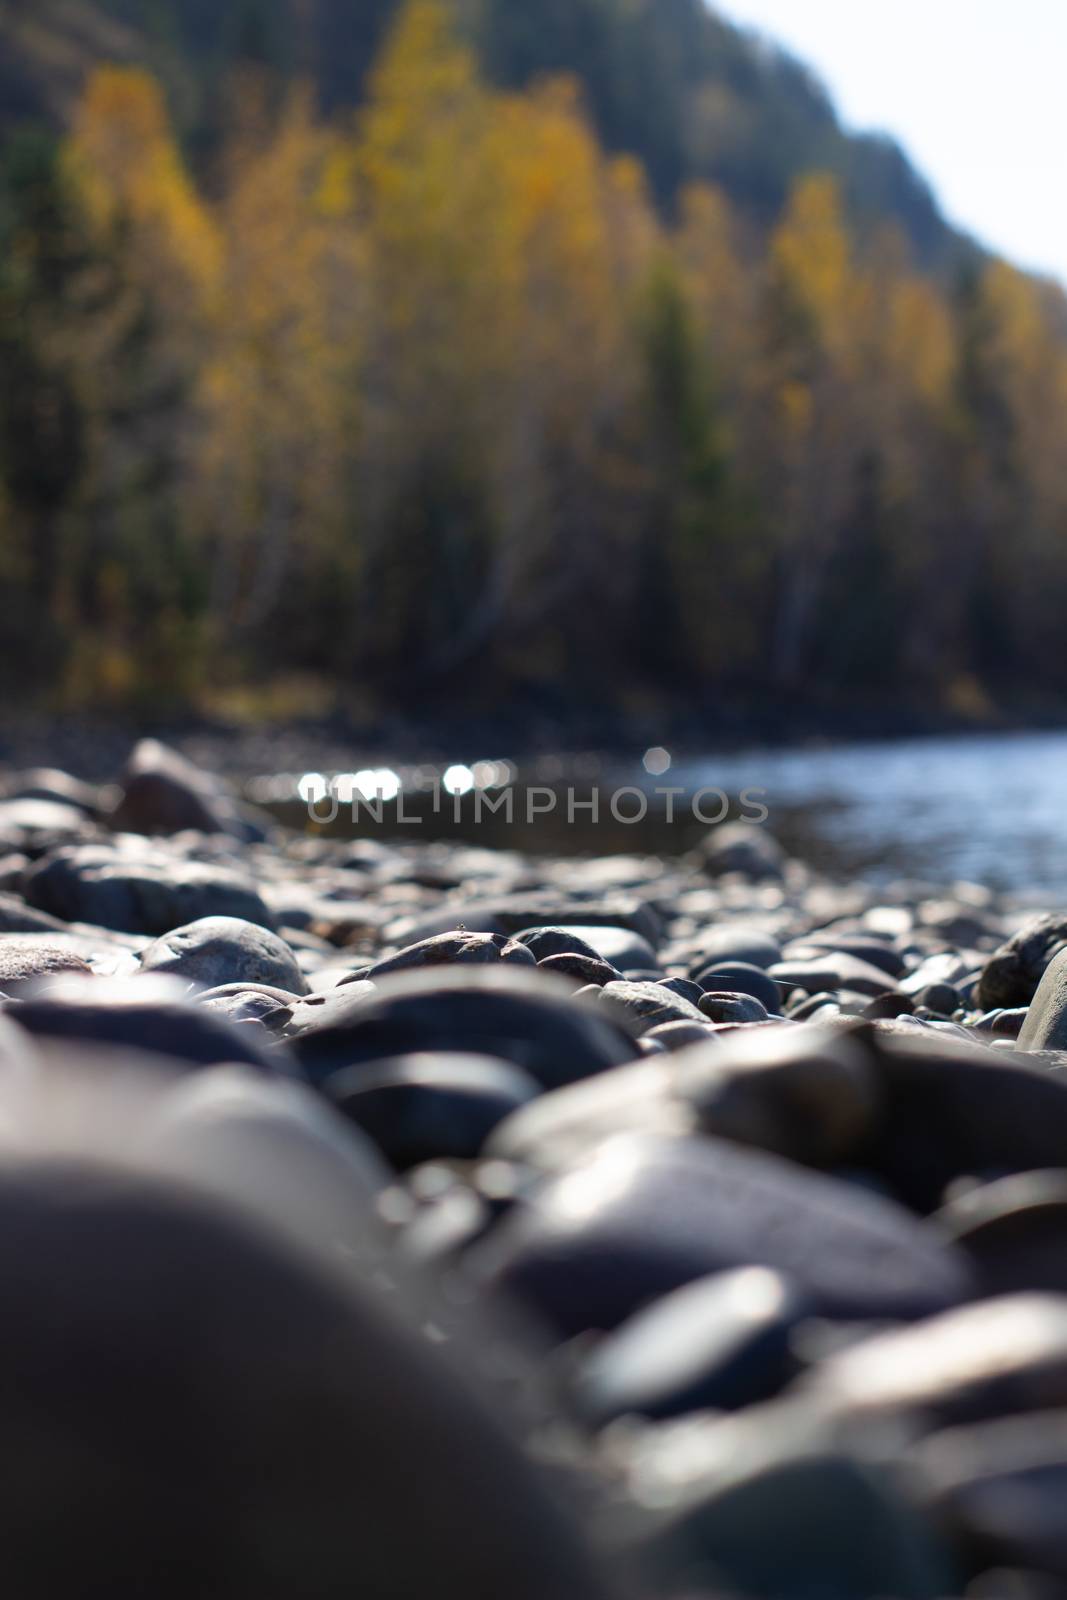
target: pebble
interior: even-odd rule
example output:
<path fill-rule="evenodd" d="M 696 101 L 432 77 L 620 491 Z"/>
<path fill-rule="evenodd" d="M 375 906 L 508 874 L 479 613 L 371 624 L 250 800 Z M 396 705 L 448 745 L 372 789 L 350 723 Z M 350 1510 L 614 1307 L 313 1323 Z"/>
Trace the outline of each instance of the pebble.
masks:
<path fill-rule="evenodd" d="M 153 943 L 141 955 L 142 972 L 167 974 L 210 988 L 239 982 L 265 984 L 298 996 L 307 993 L 307 983 L 290 946 L 276 934 L 258 924 L 233 917 L 206 917 L 173 930 Z"/>
<path fill-rule="evenodd" d="M 977 1003 L 985 1010 L 1029 1005 L 1051 960 L 1067 946 L 1067 914 L 1051 913 L 1030 918 L 988 959 L 981 973 L 976 994 Z"/>
<path fill-rule="evenodd" d="M 330 1005 L 327 997 L 311 997 L 293 1008 L 293 1020 L 285 1032 L 310 1079 L 318 1083 L 333 1072 L 360 1062 L 407 1054 L 427 1047 L 495 1056 L 525 1069 L 545 1088 L 555 1088 L 634 1058 L 637 1036 L 620 1021 L 621 1011 L 603 1012 L 572 1004 L 570 989 L 535 969 L 499 964 L 488 967 L 452 968 L 391 974 L 378 981 L 345 985 L 339 1004 Z"/>
<path fill-rule="evenodd" d="M 192 1004 L 179 980 L 162 976 L 118 980 L 65 976 L 50 982 L 45 989 L 21 998 L 9 1014 L 18 1027 L 38 1039 L 78 1041 L 129 1049 L 170 1064 L 177 1062 L 188 1068 L 243 1062 L 272 1074 L 291 1070 L 288 1055 L 260 1030 L 232 1024 L 213 1010 Z"/>
<path fill-rule="evenodd" d="M 751 962 L 713 960 L 693 973 L 693 978 L 705 991 L 747 994 L 760 1001 L 768 1013 L 780 1011 L 781 990 L 779 984 L 760 967 Z"/>
<path fill-rule="evenodd" d="M 780 1159 L 716 1139 L 633 1134 L 610 1139 L 587 1158 L 541 1185 L 524 1209 L 505 1218 L 469 1259 L 480 1280 L 494 1291 L 512 1297 L 564 1339 L 590 1329 L 612 1329 L 644 1303 L 710 1273 L 746 1265 L 766 1266 L 790 1277 L 820 1315 L 847 1318 L 918 1317 L 966 1298 L 971 1283 L 965 1258 L 890 1203 Z"/>
<path fill-rule="evenodd" d="M 27 937 L 14 934 L 0 934 L 0 988 L 10 994 L 26 982 L 66 972 L 91 976 L 91 969 L 87 963 L 64 944 L 44 937 Z"/>
<path fill-rule="evenodd" d="M 521 1068 L 493 1057 L 429 1052 L 364 1063 L 330 1075 L 321 1083 L 322 1091 L 348 1122 L 363 1130 L 392 1165 L 401 1171 L 432 1159 L 471 1160 L 478 1156 L 494 1129 L 508 1116 L 538 1096 L 541 1085 Z"/>
<path fill-rule="evenodd" d="M 580 1366 L 574 1385 L 575 1402 L 582 1417 L 597 1427 L 629 1414 L 660 1420 L 706 1409 L 733 1410 L 772 1396 L 797 1370 L 789 1338 L 808 1308 L 785 1277 L 761 1267 L 747 1267 L 697 1280 L 657 1300 L 597 1342 Z"/>
<path fill-rule="evenodd" d="M 1024 1050 L 1067 1049 L 1067 948 L 1052 958 L 1043 973 L 1028 1007 L 1026 1018 L 1019 1034 L 1019 1046 Z"/>
<path fill-rule="evenodd" d="M 88 844 L 61 847 L 43 856 L 23 875 L 23 890 L 29 904 L 67 922 L 87 922 L 103 928 L 158 936 L 205 916 L 229 916 L 273 928 L 273 919 L 250 876 L 235 868 L 210 862 L 168 856 L 157 847 L 146 845 Z"/>

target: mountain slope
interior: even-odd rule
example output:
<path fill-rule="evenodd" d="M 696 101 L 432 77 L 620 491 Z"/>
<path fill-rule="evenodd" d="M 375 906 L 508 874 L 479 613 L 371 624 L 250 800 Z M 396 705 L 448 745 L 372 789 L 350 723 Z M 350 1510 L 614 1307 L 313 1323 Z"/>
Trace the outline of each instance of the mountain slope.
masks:
<path fill-rule="evenodd" d="M 854 219 L 862 228 L 891 220 L 903 229 L 922 265 L 944 268 L 954 263 L 966 246 L 945 221 L 926 183 L 891 139 L 845 133 L 821 84 L 801 63 L 721 19 L 698 0 L 453 0 L 494 79 L 519 86 L 547 73 L 568 72 L 580 78 L 604 144 L 642 158 L 661 203 L 668 208 L 681 185 L 696 178 L 718 182 L 741 210 L 763 227 L 778 214 L 794 177 L 819 167 L 839 176 Z M 63 123 L 86 72 L 103 59 L 143 59 L 164 78 L 187 135 L 201 133 L 206 108 L 233 61 L 250 55 L 284 72 L 312 75 L 326 110 L 343 110 L 358 102 L 367 71 L 399 0 L 193 0 L 0 0 L 0 126 L 32 116 Z"/>

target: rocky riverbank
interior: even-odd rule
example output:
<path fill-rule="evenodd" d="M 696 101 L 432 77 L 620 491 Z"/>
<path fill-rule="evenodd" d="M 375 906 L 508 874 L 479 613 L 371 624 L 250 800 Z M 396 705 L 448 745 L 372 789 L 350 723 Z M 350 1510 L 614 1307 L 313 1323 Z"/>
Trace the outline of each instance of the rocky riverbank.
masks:
<path fill-rule="evenodd" d="M 10 774 L 0 806 L 0 1273 L 4 1564 L 19 1600 L 102 1595 L 494 1600 L 696 1600 L 716 1596 L 1051 1597 L 1067 1590 L 1067 1536 L 1059 1500 L 1067 1472 L 1067 913 L 1023 914 L 978 885 L 836 883 L 785 857 L 763 827 L 725 826 L 686 857 L 536 858 L 464 844 L 338 840 L 283 832 L 170 750 L 144 744 L 104 789 L 51 769 Z"/>

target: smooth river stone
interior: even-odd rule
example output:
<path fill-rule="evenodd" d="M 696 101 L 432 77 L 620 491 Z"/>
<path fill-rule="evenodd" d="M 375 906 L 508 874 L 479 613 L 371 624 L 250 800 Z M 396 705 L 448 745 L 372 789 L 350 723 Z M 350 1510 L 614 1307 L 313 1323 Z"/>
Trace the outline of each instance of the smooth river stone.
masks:
<path fill-rule="evenodd" d="M 311 1252 L 330 1255 L 343 1250 L 350 1260 L 361 1258 L 372 1263 L 381 1252 L 376 1202 L 393 1174 L 370 1139 L 346 1122 L 310 1090 L 298 1083 L 267 1079 L 247 1068 L 220 1066 L 180 1080 L 165 1092 L 144 1145 L 152 1170 L 165 1173 L 249 1212 L 258 1222 L 295 1239 Z"/>
<path fill-rule="evenodd" d="M 30 867 L 22 879 L 26 899 L 32 905 L 67 922 L 84 921 L 106 929 L 158 936 L 205 916 L 233 916 L 273 928 L 274 922 L 251 877 L 237 868 L 182 858 L 171 851 L 142 842 L 127 849 L 116 843 L 65 847 L 55 850 Z"/>
<path fill-rule="evenodd" d="M 705 1409 L 733 1410 L 770 1397 L 797 1369 L 790 1347 L 790 1334 L 808 1307 L 783 1276 L 760 1267 L 747 1267 L 697 1280 L 658 1300 L 600 1339 L 581 1365 L 573 1390 L 579 1413 L 597 1427 L 622 1416 L 636 1415 L 659 1420 Z"/>
<path fill-rule="evenodd" d="M 350 1594 L 447 1600 L 603 1600 L 606 1592 L 577 1529 L 482 1399 L 428 1341 L 417 1336 L 366 1287 L 340 1277 L 223 1205 L 172 1185 L 83 1164 L 37 1160 L 0 1169 L 0 1278 L 13 1292 L 0 1329 L 0 1364 L 6 1388 L 0 1471 L 7 1490 L 3 1515 L 5 1582 L 20 1600 L 84 1597 L 239 1600 L 331 1600 Z"/>
<path fill-rule="evenodd" d="M 385 930 L 390 943 L 407 944 L 459 929 L 516 936 L 525 931 L 551 926 L 573 927 L 575 932 L 607 959 L 619 964 L 614 955 L 600 946 L 587 930 L 606 928 L 628 930 L 642 938 L 646 952 L 659 936 L 661 920 L 647 904 L 629 895 L 616 895 L 594 900 L 570 899 L 552 891 L 537 891 L 526 894 L 481 900 L 452 900 L 431 911 L 399 919 Z M 653 964 L 642 960 L 626 964 L 639 965 Z"/>
<path fill-rule="evenodd" d="M 693 978 L 705 991 L 713 993 L 740 993 L 749 995 L 761 1002 L 768 1012 L 781 1012 L 781 992 L 778 983 L 756 964 L 743 961 L 713 961 L 695 970 Z"/>
<path fill-rule="evenodd" d="M 844 952 L 827 951 L 806 960 L 795 959 L 778 961 L 769 970 L 771 976 L 781 984 L 802 989 L 810 995 L 846 990 L 873 998 L 883 994 L 893 985 L 883 970 Z"/>
<path fill-rule="evenodd" d="M 535 958 L 525 945 L 500 934 L 461 932 L 456 931 L 439 935 L 408 946 L 392 956 L 374 963 L 364 974 L 372 980 L 393 972 L 452 964 L 461 965 L 497 964 L 501 961 L 530 966 L 535 965 Z"/>
<path fill-rule="evenodd" d="M 589 1329 L 612 1329 L 645 1302 L 710 1273 L 748 1265 L 767 1266 L 790 1277 L 820 1315 L 849 1319 L 920 1318 L 960 1301 L 971 1290 L 967 1260 L 891 1202 L 760 1152 L 708 1138 L 623 1135 L 597 1148 L 588 1159 L 546 1181 L 521 1210 L 510 1214 L 468 1258 L 486 1285 L 516 1299 L 564 1339 Z"/>
<path fill-rule="evenodd" d="M 343 1117 L 370 1138 L 393 1167 L 403 1170 L 432 1159 L 468 1160 L 476 1158 L 494 1129 L 508 1116 L 540 1094 L 540 1085 L 518 1066 L 495 1058 L 440 1052 L 426 1052 L 387 1060 L 361 1063 L 325 1078 L 319 1088 Z"/>
<path fill-rule="evenodd" d="M 1022 1418 L 1009 1417 L 969 1427 L 949 1428 L 923 1442 L 915 1459 L 924 1508 L 949 1529 L 959 1543 L 981 1552 L 982 1566 L 1017 1567 L 1067 1581 L 1067 1519 L 1064 1515 L 1064 1499 L 1067 1494 L 1067 1411 L 1059 1410 Z M 1064 1591 L 1052 1581 L 1046 1590 L 1050 1600 Z"/>
<path fill-rule="evenodd" d="M 142 972 L 164 973 L 210 988 L 239 982 L 262 984 L 296 995 L 306 994 L 307 984 L 294 953 L 284 939 L 258 924 L 233 917 L 205 917 L 160 937 L 142 953 Z"/>
<path fill-rule="evenodd" d="M 674 1059 L 665 1057 L 625 1064 L 545 1094 L 513 1114 L 495 1130 L 487 1144 L 487 1155 L 554 1173 L 584 1158 L 608 1139 L 625 1132 L 689 1133 L 696 1131 L 696 1114 L 676 1095 Z"/>
<path fill-rule="evenodd" d="M 1067 915 L 1056 913 L 1032 917 L 1007 940 L 986 962 L 977 987 L 976 1002 L 981 1009 L 1011 1008 L 1030 1003 L 1049 964 L 1067 945 Z"/>
<path fill-rule="evenodd" d="M 347 1066 L 426 1050 L 444 1050 L 494 1056 L 523 1068 L 545 1089 L 573 1082 L 632 1059 L 637 1053 L 636 1036 L 613 1015 L 573 1003 L 571 988 L 536 969 L 500 963 L 490 967 L 449 968 L 393 974 L 372 983 L 348 985 L 336 993 L 350 1001 L 317 995 L 293 1007 L 293 1022 L 285 1032 L 308 1076 L 316 1082 Z"/>
<path fill-rule="evenodd" d="M 765 1404 L 709 1424 L 705 1431 L 722 1435 L 715 1464 L 703 1471 L 691 1434 L 702 1430 L 701 1418 L 648 1430 L 667 1437 L 652 1441 L 654 1479 L 636 1486 L 652 1512 L 653 1532 L 643 1530 L 639 1515 L 625 1559 L 626 1569 L 641 1572 L 648 1593 L 684 1596 L 741 1595 L 771 1600 L 802 1596 L 830 1600 L 936 1600 L 961 1592 L 950 1556 L 933 1528 L 898 1490 L 890 1473 L 830 1445 L 795 1437 L 777 1421 L 778 1406 Z M 758 1436 L 755 1448 L 746 1448 L 746 1434 Z"/>
<path fill-rule="evenodd" d="M 1067 1296 L 1031 1293 L 978 1301 L 906 1328 L 873 1337 L 821 1363 L 804 1382 L 804 1392 L 832 1406 L 840 1414 L 862 1422 L 881 1413 L 914 1412 L 946 1422 L 964 1422 L 1067 1405 Z"/>
<path fill-rule="evenodd" d="M 972 1260 L 979 1282 L 987 1295 L 1035 1290 L 1067 1293 L 1067 1169 L 1025 1172 L 971 1188 L 965 1193 L 952 1199 L 932 1219 L 942 1232 L 955 1240 Z"/>
<path fill-rule="evenodd" d="M 782 958 L 782 950 L 778 941 L 769 934 L 740 922 L 727 922 L 704 932 L 699 939 L 698 952 L 690 969 L 691 975 L 700 980 L 701 969 L 718 962 L 743 963 L 765 970 Z"/>
<path fill-rule="evenodd" d="M 26 997 L 9 1013 L 17 1026 L 38 1039 L 116 1046 L 195 1068 L 230 1062 L 250 1064 L 270 1073 L 293 1071 L 292 1059 L 261 1030 L 233 1024 L 211 1009 L 192 1004 L 179 980 L 164 976 L 113 979 L 64 976 L 49 982 L 46 991 Z"/>
<path fill-rule="evenodd" d="M 91 969 L 85 961 L 61 941 L 51 940 L 46 936 L 30 937 L 14 934 L 0 934 L 0 990 L 10 993 L 25 983 L 38 979 L 52 977 L 62 973 L 91 975 Z"/>
<path fill-rule="evenodd" d="M 606 983 L 601 990 L 601 1003 L 613 1013 L 617 1010 L 630 1018 L 636 1030 L 643 1033 L 654 1027 L 667 1022 L 685 1021 L 698 1024 L 705 1020 L 700 1011 L 691 1001 L 655 981 L 635 982 L 625 980 Z"/>
<path fill-rule="evenodd" d="M 963 1042 L 926 1024 L 906 1033 L 877 1033 L 876 1064 L 883 1109 L 864 1151 L 864 1161 L 884 1177 L 905 1201 L 921 1212 L 938 1208 L 949 1184 L 959 1177 L 996 1176 L 1063 1165 L 1067 1148 L 1067 1080 L 1021 1053 Z M 901 1022 L 879 1026 L 901 1028 Z"/>
<path fill-rule="evenodd" d="M 716 1040 L 710 1054 L 705 1044 L 677 1054 L 676 1092 L 693 1108 L 698 1126 L 705 1132 L 812 1165 L 825 1165 L 853 1158 L 876 1126 L 883 1099 L 871 1054 L 859 1035 L 814 1024 L 737 1030 Z"/>
<path fill-rule="evenodd" d="M 551 975 L 572 981 L 575 987 L 584 987 L 591 984 L 600 987 L 612 982 L 621 980 L 621 974 L 613 966 L 596 956 L 570 952 L 565 952 L 545 957 L 537 962 L 539 969 Z"/>
<path fill-rule="evenodd" d="M 1034 994 L 1018 1037 L 1019 1049 L 1026 1050 L 1067 1049 L 1067 948 L 1055 956 L 1046 967 Z"/>

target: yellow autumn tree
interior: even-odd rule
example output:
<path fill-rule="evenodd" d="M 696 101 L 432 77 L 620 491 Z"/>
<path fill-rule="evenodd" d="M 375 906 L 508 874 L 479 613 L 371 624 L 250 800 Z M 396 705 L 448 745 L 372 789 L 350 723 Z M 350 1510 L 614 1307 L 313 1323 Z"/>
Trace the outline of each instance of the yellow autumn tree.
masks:
<path fill-rule="evenodd" d="M 248 79 L 235 91 L 242 102 L 222 165 L 224 177 L 216 214 L 223 255 L 210 354 L 201 371 L 198 395 L 201 422 L 196 488 L 198 516 L 211 563 L 211 615 L 220 634 L 241 636 L 275 618 L 287 597 L 293 627 L 299 613 L 293 581 L 336 552 L 352 508 L 345 503 L 351 487 L 342 481 L 346 436 L 354 428 L 360 285 L 357 240 L 325 188 L 336 140 L 315 120 L 309 89 L 296 87 L 278 113 L 268 115 L 260 86 Z"/>

